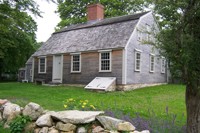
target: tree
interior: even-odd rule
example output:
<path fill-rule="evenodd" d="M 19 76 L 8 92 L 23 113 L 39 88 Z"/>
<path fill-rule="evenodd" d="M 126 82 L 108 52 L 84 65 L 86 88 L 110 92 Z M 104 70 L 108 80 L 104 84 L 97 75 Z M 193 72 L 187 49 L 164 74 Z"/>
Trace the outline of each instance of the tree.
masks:
<path fill-rule="evenodd" d="M 27 1 L 21 0 L 14 1 L 16 0 L 1 0 L 0 3 L 0 56 L 0 80 L 2 72 L 15 72 L 17 71 L 19 67 L 21 67 L 34 51 L 34 45 L 36 42 L 35 38 L 35 34 L 36 28 L 37 30 L 36 24 L 32 18 L 25 11 L 29 11 L 36 15 L 40 15 L 37 4 L 33 1 L 31 0 Z"/>
<path fill-rule="evenodd" d="M 86 22 L 86 9 L 87 5 L 95 3 L 98 3 L 98 0 L 57 0 L 58 2 L 58 11 L 57 11 L 60 15 L 61 21 L 58 25 L 57 27 L 60 28 L 71 24 L 75 24 L 83 22 Z M 142 8 L 144 4 L 145 4 L 143 0 L 99 0 L 99 4 L 100 3 L 105 6 L 105 17 L 107 18 L 111 17 L 124 15 L 129 13 L 138 11 L 142 11 L 143 8 Z"/>
<path fill-rule="evenodd" d="M 168 0 L 162 1 L 156 0 L 158 1 L 154 1 L 156 14 L 159 14 L 158 17 L 160 21 L 160 25 L 162 30 L 158 37 L 158 41 L 157 46 L 162 50 L 164 55 L 169 59 L 171 68 L 181 71 L 182 77 L 186 85 L 186 98 L 187 120 L 187 133 L 200 133 L 200 26 L 199 28 L 200 20 L 200 0 L 180 0 L 174 1 Z"/>

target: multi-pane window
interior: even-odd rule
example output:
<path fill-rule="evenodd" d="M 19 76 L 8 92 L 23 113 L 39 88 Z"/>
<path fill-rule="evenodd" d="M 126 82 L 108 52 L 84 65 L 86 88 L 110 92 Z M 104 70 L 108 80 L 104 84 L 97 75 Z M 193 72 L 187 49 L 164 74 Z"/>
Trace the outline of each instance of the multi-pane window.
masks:
<path fill-rule="evenodd" d="M 81 72 L 81 58 L 80 54 L 75 54 L 71 56 L 71 66 L 72 64 L 71 68 L 71 72 Z"/>
<path fill-rule="evenodd" d="M 40 57 L 39 60 L 39 73 L 46 73 L 46 57 Z"/>
<path fill-rule="evenodd" d="M 111 52 L 100 52 L 100 71 L 103 72 L 111 71 Z"/>
<path fill-rule="evenodd" d="M 166 61 L 164 57 L 162 57 L 161 60 L 161 73 L 165 73 L 165 71 Z"/>
<path fill-rule="evenodd" d="M 150 55 L 150 72 L 154 72 L 155 66 L 155 59 L 154 55 Z"/>
<path fill-rule="evenodd" d="M 135 51 L 135 71 L 140 71 L 141 69 L 141 52 L 139 51 Z"/>

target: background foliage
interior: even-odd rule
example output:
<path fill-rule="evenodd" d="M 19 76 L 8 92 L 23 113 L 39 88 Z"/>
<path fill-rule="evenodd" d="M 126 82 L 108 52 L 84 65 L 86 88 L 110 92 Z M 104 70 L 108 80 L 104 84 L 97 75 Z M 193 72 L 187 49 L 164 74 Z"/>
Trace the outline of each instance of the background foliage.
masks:
<path fill-rule="evenodd" d="M 71 24 L 75 24 L 83 22 L 86 22 L 86 13 L 87 5 L 95 3 L 101 3 L 103 6 L 104 4 L 105 14 L 105 18 L 106 18 L 125 15 L 131 13 L 138 11 L 142 11 L 144 10 L 143 6 L 145 5 L 145 0 L 75 0 L 58 0 L 58 11 L 56 11 L 60 14 L 61 22 L 57 25 L 58 29 Z"/>

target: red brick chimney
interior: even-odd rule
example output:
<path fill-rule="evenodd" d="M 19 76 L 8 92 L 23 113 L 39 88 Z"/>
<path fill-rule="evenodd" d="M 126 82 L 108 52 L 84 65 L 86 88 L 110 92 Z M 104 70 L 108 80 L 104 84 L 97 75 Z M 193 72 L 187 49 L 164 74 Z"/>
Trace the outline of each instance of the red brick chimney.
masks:
<path fill-rule="evenodd" d="M 88 21 L 95 20 L 99 20 L 104 19 L 104 6 L 98 3 L 99 4 L 92 4 L 87 6 L 87 19 Z"/>

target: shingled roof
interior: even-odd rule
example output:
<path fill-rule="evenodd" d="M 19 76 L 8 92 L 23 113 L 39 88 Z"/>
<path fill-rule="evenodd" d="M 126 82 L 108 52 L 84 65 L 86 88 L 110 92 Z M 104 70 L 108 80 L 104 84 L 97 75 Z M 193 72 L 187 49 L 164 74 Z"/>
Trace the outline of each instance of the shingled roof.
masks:
<path fill-rule="evenodd" d="M 143 12 L 145 13 L 140 13 L 136 14 L 117 17 L 110 18 L 101 20 L 94 22 L 89 22 L 81 24 L 78 24 L 66 27 L 57 32 L 53 33 L 51 37 L 35 52 L 33 56 L 38 56 L 56 54 L 67 53 L 80 52 L 97 50 L 110 49 L 124 48 L 126 46 L 127 42 L 131 35 L 140 17 L 144 15 L 149 12 Z"/>

